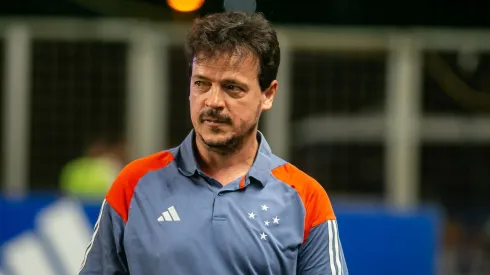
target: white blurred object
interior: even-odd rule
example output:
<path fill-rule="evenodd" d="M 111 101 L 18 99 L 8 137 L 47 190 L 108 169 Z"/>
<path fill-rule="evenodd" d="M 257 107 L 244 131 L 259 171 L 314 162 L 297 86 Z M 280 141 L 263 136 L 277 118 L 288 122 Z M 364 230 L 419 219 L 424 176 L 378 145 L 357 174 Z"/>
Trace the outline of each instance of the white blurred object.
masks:
<path fill-rule="evenodd" d="M 34 274 L 39 275 L 54 275 L 56 272 L 49 260 L 45 249 L 37 236 L 33 233 L 25 233 L 12 242 L 8 244 L 4 251 L 4 263 L 15 275 L 30 275 Z"/>
<path fill-rule="evenodd" d="M 224 3 L 224 7 L 226 11 L 237 11 L 251 13 L 255 12 L 257 7 L 256 0 L 225 0 Z"/>
<path fill-rule="evenodd" d="M 30 111 L 29 105 L 31 98 L 30 76 L 31 70 L 31 29 L 28 25 L 14 23 L 4 29 L 4 58 L 3 109 L 3 143 L 2 141 L 3 151 L 2 155 L 4 168 L 3 178 L 4 194 L 14 196 L 25 195 L 28 190 L 29 168 L 30 120 Z"/>
<path fill-rule="evenodd" d="M 5 265 L 7 274 L 12 275 L 29 275 L 33 274 L 40 275 L 71 274 L 77 274 L 84 257 L 84 253 L 90 241 L 92 232 L 92 227 L 83 210 L 82 206 L 76 201 L 68 199 L 62 199 L 43 209 L 36 217 L 35 227 L 33 231 L 27 231 L 7 242 L 2 252 L 2 265 Z"/>
<path fill-rule="evenodd" d="M 38 233 L 51 244 L 52 248 L 57 255 L 64 270 L 68 274 L 76 274 L 83 259 L 87 244 L 89 243 L 91 236 L 90 224 L 85 215 L 81 206 L 77 203 L 68 199 L 65 199 L 58 202 L 39 214 L 37 218 L 37 223 Z"/>

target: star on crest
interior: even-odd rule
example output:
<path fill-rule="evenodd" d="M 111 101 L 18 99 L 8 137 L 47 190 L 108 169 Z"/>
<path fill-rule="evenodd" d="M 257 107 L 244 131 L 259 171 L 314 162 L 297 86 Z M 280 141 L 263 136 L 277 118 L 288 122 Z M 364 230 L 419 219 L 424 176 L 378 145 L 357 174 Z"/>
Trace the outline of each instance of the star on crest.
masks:
<path fill-rule="evenodd" d="M 251 219 L 256 220 L 259 224 L 263 221 L 263 226 L 267 227 L 267 230 L 264 228 L 262 228 L 262 233 L 258 232 L 254 234 L 259 234 L 260 240 L 262 240 L 267 241 L 267 239 L 268 235 L 264 232 L 270 229 L 275 225 L 279 225 L 280 219 L 277 215 L 273 218 L 268 215 L 266 214 L 268 213 L 261 213 L 262 211 L 267 212 L 269 212 L 268 211 L 270 207 L 269 206 L 265 204 L 261 204 L 260 207 L 260 211 L 255 208 L 256 212 L 252 211 L 253 212 L 246 212 L 247 215 L 248 213 L 248 218 Z M 270 217 L 265 217 L 268 216 Z"/>

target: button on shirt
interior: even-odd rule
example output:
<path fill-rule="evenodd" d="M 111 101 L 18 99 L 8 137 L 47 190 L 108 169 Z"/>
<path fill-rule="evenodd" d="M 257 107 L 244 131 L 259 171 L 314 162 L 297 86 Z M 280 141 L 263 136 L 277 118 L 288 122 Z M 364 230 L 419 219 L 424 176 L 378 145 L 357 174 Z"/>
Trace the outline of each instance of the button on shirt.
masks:
<path fill-rule="evenodd" d="M 160 275 L 192 275 L 201 274 L 236 275 L 240 274 L 275 275 L 318 275 L 323 274 L 348 275 L 347 268 L 339 237 L 336 219 L 327 194 L 319 183 L 291 164 L 274 155 L 262 134 L 258 133 L 259 148 L 254 163 L 246 175 L 224 186 L 199 170 L 193 150 L 194 132 L 192 131 L 180 146 L 133 161 L 118 176 L 103 202 L 92 240 L 87 249 L 79 275 L 105 274 Z"/>

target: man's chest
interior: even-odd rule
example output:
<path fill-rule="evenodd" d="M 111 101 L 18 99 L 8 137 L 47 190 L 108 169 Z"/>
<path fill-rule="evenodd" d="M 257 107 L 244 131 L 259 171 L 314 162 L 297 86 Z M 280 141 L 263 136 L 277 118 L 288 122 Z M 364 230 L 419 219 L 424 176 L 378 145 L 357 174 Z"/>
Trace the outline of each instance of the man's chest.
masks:
<path fill-rule="evenodd" d="M 194 194 L 188 192 L 173 192 L 173 196 L 163 196 L 158 199 L 158 193 L 135 195 L 125 233 L 125 247 L 129 262 L 141 263 L 142 261 L 152 265 L 172 270 L 171 274 L 207 274 L 212 271 L 216 274 L 285 274 L 285 270 L 295 270 L 297 251 L 303 240 L 304 212 L 301 205 L 297 204 L 293 193 L 288 194 L 272 193 L 260 188 L 250 188 L 231 192 L 215 192 L 210 189 L 193 190 Z"/>

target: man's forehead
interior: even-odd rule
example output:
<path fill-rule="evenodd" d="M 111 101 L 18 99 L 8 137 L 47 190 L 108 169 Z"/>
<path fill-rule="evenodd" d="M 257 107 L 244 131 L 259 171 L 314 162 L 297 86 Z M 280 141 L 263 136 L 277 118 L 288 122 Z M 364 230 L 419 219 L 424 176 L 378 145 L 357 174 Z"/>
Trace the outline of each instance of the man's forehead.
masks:
<path fill-rule="evenodd" d="M 247 52 L 241 51 L 243 52 L 223 53 L 212 53 L 210 54 L 202 53 L 195 56 L 193 62 L 198 67 L 210 68 L 222 70 L 233 71 L 249 71 L 253 68 L 256 72 L 259 64 L 258 59 L 255 55 L 248 51 Z"/>

